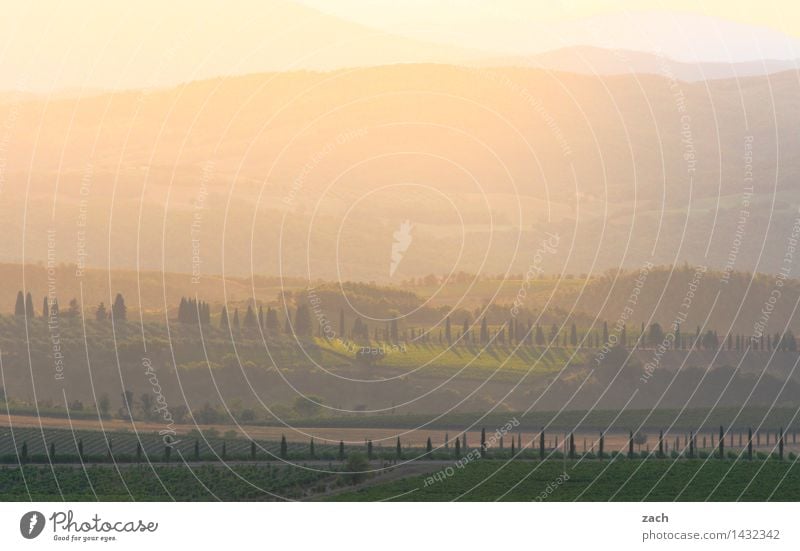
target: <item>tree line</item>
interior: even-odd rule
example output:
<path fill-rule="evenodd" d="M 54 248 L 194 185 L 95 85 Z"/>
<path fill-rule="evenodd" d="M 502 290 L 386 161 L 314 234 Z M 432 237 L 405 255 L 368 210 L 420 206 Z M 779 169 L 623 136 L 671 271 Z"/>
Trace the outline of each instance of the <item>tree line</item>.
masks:
<path fill-rule="evenodd" d="M 432 327 L 404 327 L 401 331 L 397 317 L 387 322 L 370 324 L 357 315 L 348 326 L 343 308 L 339 312 L 338 332 L 326 330 L 332 326 L 322 313 L 317 313 L 317 323 L 313 321 L 311 311 L 307 304 L 301 303 L 292 309 L 288 309 L 282 326 L 277 310 L 268 305 L 266 311 L 260 304 L 256 309 L 250 303 L 241 317 L 238 307 L 231 314 L 227 306 L 221 306 L 217 325 L 223 330 L 247 328 L 259 328 L 267 333 L 275 335 L 282 333 L 299 337 L 331 337 L 335 335 L 342 339 L 366 342 L 370 341 L 399 343 L 403 342 L 475 345 L 499 344 L 594 348 L 612 347 L 633 348 L 658 348 L 682 350 L 759 350 L 798 351 L 797 339 L 791 330 L 756 336 L 730 333 L 721 338 L 715 330 L 708 329 L 704 331 L 698 326 L 693 333 L 682 333 L 679 324 L 670 332 L 664 330 L 658 322 L 646 327 L 643 322 L 637 332 L 631 331 L 623 324 L 620 331 L 612 335 L 606 321 L 596 330 L 580 330 L 574 322 L 568 326 L 554 323 L 546 331 L 540 324 L 511 317 L 502 325 L 490 325 L 485 315 L 474 325 L 470 316 L 464 316 L 460 328 L 456 328 L 450 316 L 446 316 L 443 323 Z M 181 323 L 211 325 L 211 304 L 194 298 L 181 297 L 176 320 Z M 94 320 L 101 321 L 112 319 L 119 322 L 127 321 L 127 308 L 123 295 L 118 292 L 109 310 L 103 301 L 94 308 Z M 60 313 L 58 299 L 45 296 L 40 313 L 43 319 L 56 319 L 61 315 L 68 317 L 80 317 L 82 309 L 76 298 L 71 299 L 65 313 Z M 14 312 L 14 316 L 30 319 L 37 318 L 32 294 L 18 291 Z"/>
<path fill-rule="evenodd" d="M 43 300 L 41 311 L 41 318 L 46 320 L 57 319 L 62 316 L 72 318 L 80 317 L 82 312 L 79 302 L 75 297 L 71 299 L 65 312 L 60 311 L 58 299 L 45 296 Z M 104 302 L 100 302 L 94 310 L 94 318 L 98 321 L 103 321 L 112 318 L 116 321 L 125 321 L 127 317 L 127 308 L 122 294 L 118 293 L 115 298 L 109 311 Z M 37 317 L 31 292 L 25 293 L 19 291 L 16 299 L 14 313 L 15 317 L 33 319 Z"/>

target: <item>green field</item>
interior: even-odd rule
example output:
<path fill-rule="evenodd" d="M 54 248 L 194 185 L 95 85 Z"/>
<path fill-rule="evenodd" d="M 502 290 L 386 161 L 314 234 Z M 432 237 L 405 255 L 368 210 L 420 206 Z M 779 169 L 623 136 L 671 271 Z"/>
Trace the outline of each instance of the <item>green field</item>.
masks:
<path fill-rule="evenodd" d="M 141 501 L 266 501 L 302 498 L 315 491 L 324 491 L 327 485 L 337 483 L 339 476 L 310 469 L 277 465 L 228 465 L 158 466 L 130 465 L 117 468 L 107 465 L 92 465 L 85 468 L 66 466 L 46 467 L 42 466 L 0 467 L 0 495 L 3 501 Z"/>
<path fill-rule="evenodd" d="M 379 374 L 382 368 L 400 369 L 419 372 L 428 375 L 448 376 L 458 372 L 463 376 L 473 376 L 484 378 L 492 372 L 497 371 L 496 378 L 513 377 L 516 381 L 524 373 L 529 371 L 536 374 L 554 373 L 561 369 L 569 361 L 577 365 L 585 364 L 590 353 L 587 349 L 534 346 L 518 346 L 503 344 L 495 344 L 485 347 L 479 344 L 458 344 L 451 346 L 436 343 L 416 344 L 407 344 L 401 351 L 391 351 L 391 343 L 370 343 L 374 347 L 385 347 L 389 352 L 372 365 L 373 372 Z M 362 346 L 351 343 L 349 348 L 340 341 L 328 341 L 324 339 L 314 339 L 322 355 L 328 352 L 338 355 L 340 359 L 345 358 L 355 362 L 356 356 L 354 349 Z"/>
<path fill-rule="evenodd" d="M 774 461 L 666 460 L 620 460 L 613 461 L 551 461 L 510 462 L 479 460 L 460 469 L 454 467 L 452 476 L 443 476 L 441 481 L 433 481 L 429 476 L 418 476 L 366 487 L 361 490 L 337 495 L 331 498 L 340 501 L 372 501 L 389 500 L 412 501 L 492 501 L 496 500 L 519 501 L 556 501 L 705 501 L 800 501 L 800 466 L 792 461 Z M 563 479 L 565 468 L 569 479 Z"/>
<path fill-rule="evenodd" d="M 613 461 L 523 461 L 509 462 L 480 460 L 459 469 L 451 461 L 432 466 L 429 474 L 411 476 L 383 483 L 378 479 L 370 479 L 357 490 L 340 492 L 348 484 L 342 476 L 324 469 L 293 467 L 276 464 L 129 465 L 116 468 L 110 465 L 72 466 L 48 466 L 0 467 L 0 494 L 5 501 L 47 500 L 182 501 L 227 501 L 319 499 L 342 501 L 495 501 L 720 501 L 800 501 L 800 467 L 792 461 L 780 461 L 626 460 Z M 435 481 L 432 477 L 435 472 L 443 472 L 448 467 L 453 467 L 452 474 Z"/>

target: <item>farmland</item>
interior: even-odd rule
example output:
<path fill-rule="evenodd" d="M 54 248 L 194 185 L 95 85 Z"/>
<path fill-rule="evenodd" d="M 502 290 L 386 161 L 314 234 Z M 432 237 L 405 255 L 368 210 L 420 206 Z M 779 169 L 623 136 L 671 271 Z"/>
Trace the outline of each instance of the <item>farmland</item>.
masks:
<path fill-rule="evenodd" d="M 496 371 L 496 377 L 517 381 L 522 374 L 529 372 L 539 375 L 556 372 L 570 363 L 580 365 L 586 362 L 588 351 L 554 347 L 518 347 L 510 345 L 469 345 L 449 346 L 445 344 L 406 344 L 393 353 L 391 346 L 375 342 L 374 348 L 380 351 L 382 346 L 389 351 L 373 367 L 372 377 L 395 376 L 398 370 L 411 371 L 421 370 L 425 375 L 451 376 L 457 374 L 463 377 L 484 378 Z M 354 355 L 342 342 L 316 339 L 315 343 L 321 351 L 329 351 L 340 354 L 354 361 Z"/>
<path fill-rule="evenodd" d="M 659 451 L 658 441 L 631 443 L 624 434 L 607 434 L 604 447 L 592 438 L 575 438 L 568 460 L 565 436 L 550 432 L 538 445 L 514 432 L 506 434 L 505 445 L 490 434 L 484 455 L 480 453 L 480 438 L 470 433 L 468 445 L 457 446 L 455 438 L 434 448 L 404 443 L 401 449 L 385 444 L 294 441 L 254 440 L 211 432 L 180 434 L 170 446 L 156 433 L 108 432 L 83 430 L 18 428 L 0 430 L 0 494 L 3 500 L 135 500 L 222 501 L 300 499 L 449 501 L 454 500 L 483 501 L 501 500 L 524 501 L 753 500 L 799 500 L 800 473 L 793 436 L 783 448 L 765 434 L 751 454 L 733 434 L 725 440 L 724 459 L 719 458 L 719 444 L 711 434 L 695 435 L 694 449 L 677 435 L 673 446 L 665 437 L 663 452 Z"/>
<path fill-rule="evenodd" d="M 187 465 L 173 466 L 163 465 L 128 465 L 115 468 L 109 465 L 91 465 L 84 468 L 69 466 L 0 468 L 0 493 L 5 501 L 51 501 L 55 500 L 76 501 L 237 501 L 298 499 L 314 489 L 323 490 L 327 484 L 336 484 L 337 477 L 326 472 L 280 465 Z"/>
<path fill-rule="evenodd" d="M 459 469 L 452 464 L 454 474 L 434 482 L 428 474 L 366 487 L 362 490 L 340 494 L 332 498 L 341 501 L 374 501 L 385 500 L 408 501 L 576 501 L 736 501 L 797 501 L 800 497 L 800 465 L 793 461 L 735 461 L 703 460 L 673 461 L 620 459 L 613 461 L 580 461 L 508 462 L 480 460 Z"/>

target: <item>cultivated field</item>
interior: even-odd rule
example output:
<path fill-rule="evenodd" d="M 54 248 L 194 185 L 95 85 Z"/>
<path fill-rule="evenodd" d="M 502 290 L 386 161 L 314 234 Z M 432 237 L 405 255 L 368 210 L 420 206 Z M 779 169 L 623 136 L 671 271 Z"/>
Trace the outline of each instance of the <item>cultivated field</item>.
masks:
<path fill-rule="evenodd" d="M 773 461 L 689 460 L 685 461 L 620 459 L 615 461 L 582 461 L 508 462 L 479 460 L 461 469 L 454 467 L 454 474 L 435 482 L 430 474 L 367 487 L 362 490 L 339 494 L 331 499 L 345 501 L 374 501 L 385 500 L 408 501 L 491 501 L 496 500 L 519 501 L 718 501 L 800 501 L 800 465 L 793 461 Z"/>

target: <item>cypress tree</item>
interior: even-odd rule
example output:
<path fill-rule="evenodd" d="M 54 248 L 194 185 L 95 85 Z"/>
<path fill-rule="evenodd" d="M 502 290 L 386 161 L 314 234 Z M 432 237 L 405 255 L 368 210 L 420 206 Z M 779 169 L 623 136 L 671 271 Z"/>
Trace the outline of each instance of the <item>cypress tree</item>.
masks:
<path fill-rule="evenodd" d="M 227 329 L 229 328 L 229 324 L 227 312 L 227 308 L 223 305 L 220 316 L 220 328 L 223 329 Z"/>
<path fill-rule="evenodd" d="M 373 445 L 372 440 L 368 440 L 367 445 L 367 454 L 368 460 L 372 460 L 373 458 Z"/>
<path fill-rule="evenodd" d="M 35 315 L 32 296 L 30 292 L 28 292 L 25 297 L 25 303 L 26 315 L 28 319 L 34 319 Z"/>
<path fill-rule="evenodd" d="M 43 301 L 42 318 L 46 320 L 49 316 L 49 307 L 48 300 L 47 296 L 45 296 Z"/>
<path fill-rule="evenodd" d="M 307 304 L 302 304 L 297 307 L 295 318 L 294 329 L 297 336 L 307 337 L 312 335 L 312 323 L 310 313 Z"/>
<path fill-rule="evenodd" d="M 748 454 L 748 459 L 752 461 L 753 453 L 753 452 L 752 429 L 753 428 L 748 428 L 748 440 L 747 444 Z"/>
<path fill-rule="evenodd" d="M 719 457 L 720 459 L 724 459 L 724 433 L 723 426 L 720 426 L 719 433 Z"/>
<path fill-rule="evenodd" d="M 426 452 L 428 453 L 432 452 L 432 442 L 430 437 L 427 438 L 426 448 Z"/>
<path fill-rule="evenodd" d="M 447 316 L 445 322 L 445 338 L 448 344 L 451 344 L 452 340 L 451 331 L 451 323 L 450 316 Z"/>
<path fill-rule="evenodd" d="M 489 338 L 488 330 L 487 321 L 485 317 L 481 318 L 480 335 L 480 340 L 482 344 L 486 344 L 488 342 Z"/>
<path fill-rule="evenodd" d="M 569 455 L 570 459 L 574 459 L 575 457 L 575 450 L 574 433 L 570 431 L 569 440 Z"/>
<path fill-rule="evenodd" d="M 310 456 L 312 459 L 315 458 L 315 445 L 313 437 L 310 440 L 310 445 L 309 450 L 310 452 Z"/>
<path fill-rule="evenodd" d="M 444 445 L 445 449 L 449 449 L 449 434 L 446 432 L 444 440 Z"/>
<path fill-rule="evenodd" d="M 25 302 L 23 292 L 19 291 L 17 295 L 14 313 L 15 315 L 20 317 L 25 316 Z"/>
<path fill-rule="evenodd" d="M 462 436 L 462 447 L 465 452 L 468 450 L 467 441 L 467 435 L 465 431 Z"/>
<path fill-rule="evenodd" d="M 280 445 L 280 457 L 284 459 L 286 459 L 288 455 L 288 447 L 285 435 L 282 435 Z"/>
<path fill-rule="evenodd" d="M 695 438 L 693 432 L 690 431 L 689 440 L 689 458 L 694 458 L 694 448 L 695 444 L 694 439 Z"/>
<path fill-rule="evenodd" d="M 781 427 L 778 434 L 779 440 L 778 444 L 779 446 L 779 459 L 783 461 L 784 455 L 784 434 L 783 427 Z"/>
<path fill-rule="evenodd" d="M 344 460 L 345 456 L 345 449 L 343 441 L 340 440 L 339 447 L 338 456 L 340 460 Z"/>
<path fill-rule="evenodd" d="M 21 458 L 23 462 L 26 462 L 28 458 L 28 448 L 27 443 L 28 442 L 24 441 L 22 447 L 21 454 Z"/>
<path fill-rule="evenodd" d="M 256 326 L 257 322 L 256 320 L 256 316 L 251 304 L 248 304 L 246 312 L 244 319 L 244 327 L 248 328 L 252 328 Z"/>
<path fill-rule="evenodd" d="M 252 460 L 253 458 L 253 461 L 256 457 L 256 445 L 254 441 L 251 441 L 250 454 Z"/>
<path fill-rule="evenodd" d="M 98 306 L 95 312 L 95 317 L 96 321 L 105 321 L 108 317 L 107 311 L 103 302 L 101 302 Z"/>
<path fill-rule="evenodd" d="M 401 438 L 397 437 L 396 446 L 396 457 L 399 459 L 403 458 L 402 457 L 402 451 L 400 439 Z"/>
<path fill-rule="evenodd" d="M 136 452 L 136 459 L 137 463 L 141 461 L 142 455 L 142 449 L 141 442 L 137 441 Z"/>
<path fill-rule="evenodd" d="M 628 457 L 633 459 L 634 455 L 634 441 L 633 432 L 629 430 L 629 444 Z"/>
<path fill-rule="evenodd" d="M 114 322 L 121 322 L 126 320 L 127 316 L 127 308 L 125 304 L 123 296 L 118 292 L 112 305 L 112 314 Z"/>
<path fill-rule="evenodd" d="M 602 432 L 600 433 L 599 444 L 599 450 L 598 457 L 603 460 L 604 450 L 604 433 Z"/>
<path fill-rule="evenodd" d="M 545 435 L 544 430 L 540 431 L 540 435 L 539 450 L 540 460 L 543 460 L 545 457 Z"/>
<path fill-rule="evenodd" d="M 55 460 L 55 456 L 56 452 L 55 443 L 53 442 L 51 442 L 50 447 L 50 460 L 53 461 Z"/>
<path fill-rule="evenodd" d="M 536 345 L 540 346 L 544 344 L 545 340 L 545 338 L 541 327 L 537 322 L 535 334 L 535 339 Z"/>
<path fill-rule="evenodd" d="M 200 454 L 199 441 L 195 439 L 194 446 L 194 456 L 195 460 L 199 460 L 200 458 Z"/>
<path fill-rule="evenodd" d="M 280 324 L 278 319 L 277 314 L 272 308 L 268 306 L 265 322 L 267 332 L 272 335 L 276 335 L 280 333 Z"/>
<path fill-rule="evenodd" d="M 663 430 L 659 431 L 658 451 L 658 455 L 659 459 L 664 457 L 663 435 Z"/>
<path fill-rule="evenodd" d="M 241 329 L 240 328 L 240 321 L 238 312 L 238 308 L 234 308 L 233 324 L 233 328 L 237 330 Z"/>
<path fill-rule="evenodd" d="M 511 457 L 514 458 L 515 454 L 515 442 L 513 438 L 511 440 Z"/>
<path fill-rule="evenodd" d="M 181 297 L 178 310 L 178 322 L 183 323 L 188 323 L 187 307 L 187 303 L 185 297 Z"/>
<path fill-rule="evenodd" d="M 461 456 L 461 450 L 460 439 L 456 438 L 455 443 L 455 456 L 458 460 Z"/>
<path fill-rule="evenodd" d="M 486 453 L 486 435 L 485 428 L 482 428 L 481 432 L 480 449 L 480 453 L 482 457 L 485 457 Z"/>

